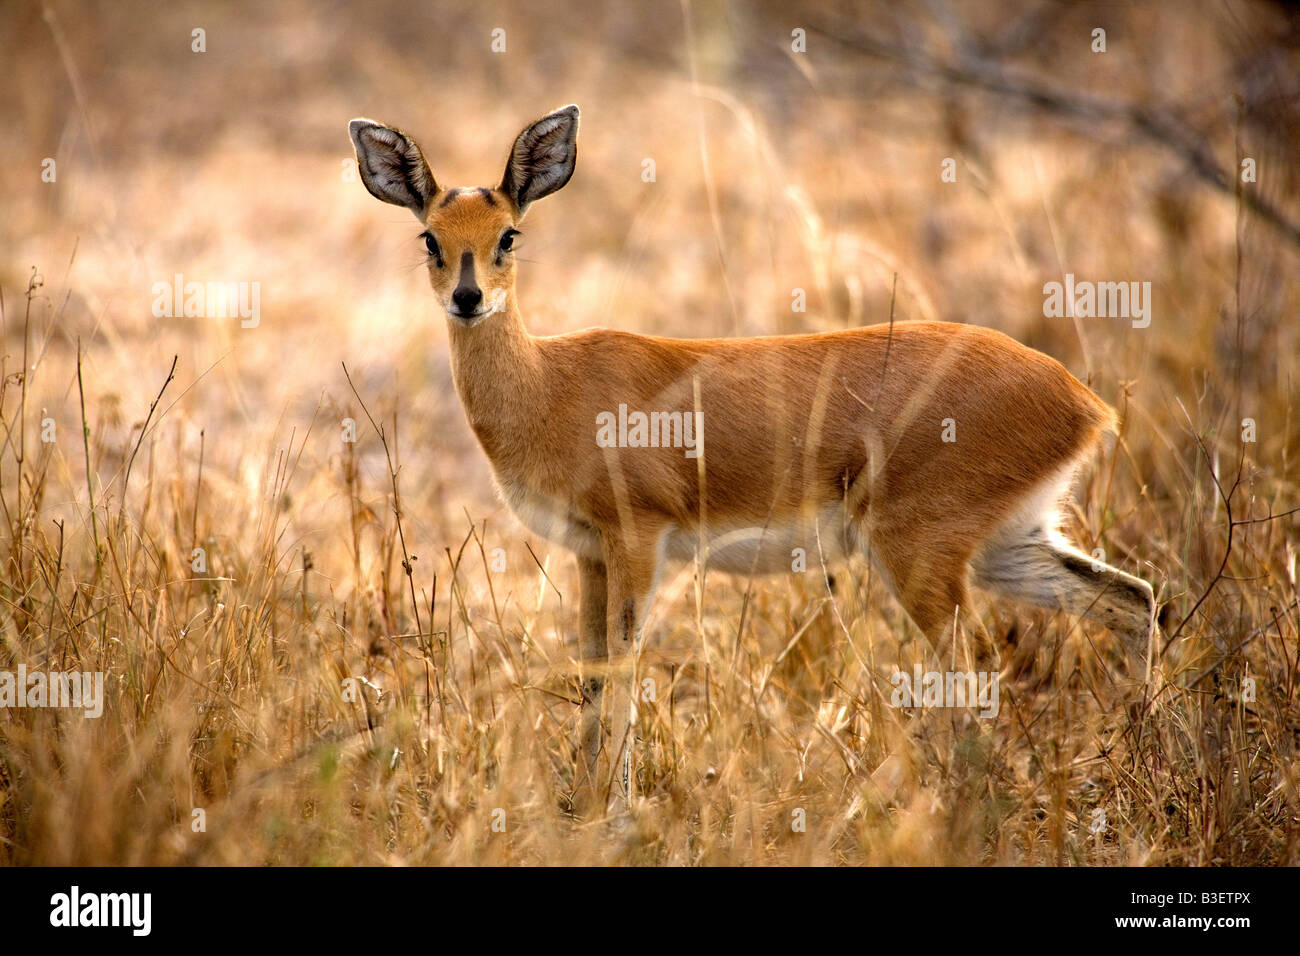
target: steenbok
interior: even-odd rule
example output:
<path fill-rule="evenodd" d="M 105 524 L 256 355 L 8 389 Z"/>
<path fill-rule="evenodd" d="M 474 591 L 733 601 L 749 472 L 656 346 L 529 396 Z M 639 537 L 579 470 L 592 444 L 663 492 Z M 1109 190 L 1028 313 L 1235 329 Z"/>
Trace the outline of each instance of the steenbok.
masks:
<path fill-rule="evenodd" d="M 1152 587 L 1077 550 L 1060 533 L 1057 509 L 1078 467 L 1116 421 L 1113 410 L 1053 359 L 988 328 L 932 322 L 901 323 L 815 334 L 736 339 L 673 339 L 598 328 L 539 338 L 526 329 L 516 300 L 514 242 L 529 205 L 566 185 L 575 170 L 579 112 L 572 104 L 538 120 L 518 134 L 497 187 L 442 188 L 412 137 L 366 118 L 350 121 L 362 181 L 377 199 L 408 208 L 422 223 L 432 289 L 446 312 L 454 384 L 506 502 L 524 526 L 575 553 L 581 578 L 580 627 L 583 709 L 576 789 L 587 798 L 610 782 L 628 792 L 633 670 L 639 631 L 665 561 L 700 556 L 710 568 L 742 574 L 790 571 L 794 549 L 825 560 L 868 554 L 914 623 L 938 646 L 967 600 L 971 583 L 1013 599 L 1093 618 L 1122 637 L 1133 661 L 1145 658 L 1155 626 Z"/>

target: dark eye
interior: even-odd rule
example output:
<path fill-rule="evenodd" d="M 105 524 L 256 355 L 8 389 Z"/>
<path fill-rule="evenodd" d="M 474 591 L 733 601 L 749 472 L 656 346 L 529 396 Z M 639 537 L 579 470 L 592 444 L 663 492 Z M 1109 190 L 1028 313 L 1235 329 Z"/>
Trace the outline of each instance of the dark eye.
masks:
<path fill-rule="evenodd" d="M 500 253 L 510 252 L 512 250 L 515 237 L 519 234 L 517 230 L 512 229 L 508 229 L 500 238 L 498 249 Z"/>
<path fill-rule="evenodd" d="M 423 236 L 429 256 L 435 259 L 438 265 L 442 266 L 442 257 L 441 250 L 436 239 L 431 233 L 425 232 Z"/>

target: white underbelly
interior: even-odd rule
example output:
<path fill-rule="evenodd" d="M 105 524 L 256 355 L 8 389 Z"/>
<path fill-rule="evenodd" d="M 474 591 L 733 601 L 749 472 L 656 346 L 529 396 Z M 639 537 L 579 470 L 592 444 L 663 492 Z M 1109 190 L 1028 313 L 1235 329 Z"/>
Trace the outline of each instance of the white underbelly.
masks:
<path fill-rule="evenodd" d="M 845 525 L 845 508 L 839 502 L 814 515 L 798 516 L 763 526 L 711 527 L 708 539 L 708 565 L 710 569 L 737 574 L 775 574 L 814 569 L 844 560 L 856 546 L 853 530 Z M 521 486 L 500 484 L 502 495 L 517 519 L 534 534 L 583 556 L 598 558 L 602 554 L 600 535 L 592 525 L 560 501 Z M 671 561 L 693 561 L 701 544 L 698 529 L 670 526 L 660 543 L 660 556 Z"/>
<path fill-rule="evenodd" d="M 560 501 L 521 486 L 498 482 L 502 495 L 513 514 L 527 528 L 544 539 L 563 546 L 577 554 L 588 557 L 599 557 L 601 553 L 601 541 L 595 529 Z"/>
<path fill-rule="evenodd" d="M 708 568 L 734 574 L 776 574 L 817 568 L 844 560 L 853 548 L 854 534 L 844 524 L 844 508 L 838 504 L 814 516 L 761 526 L 742 526 L 711 530 L 707 541 Z M 700 546 L 698 530 L 673 528 L 668 532 L 664 546 L 665 558 L 682 561 L 693 560 Z"/>

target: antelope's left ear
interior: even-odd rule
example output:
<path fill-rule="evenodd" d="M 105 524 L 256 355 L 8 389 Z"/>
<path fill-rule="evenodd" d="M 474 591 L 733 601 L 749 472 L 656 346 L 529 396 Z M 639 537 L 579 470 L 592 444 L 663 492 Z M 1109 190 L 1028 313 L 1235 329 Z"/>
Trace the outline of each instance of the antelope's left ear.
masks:
<path fill-rule="evenodd" d="M 569 105 L 538 120 L 523 130 L 517 138 L 511 152 L 500 188 L 514 203 L 521 218 L 529 204 L 562 188 L 572 176 L 576 163 L 579 111 L 577 105 Z"/>

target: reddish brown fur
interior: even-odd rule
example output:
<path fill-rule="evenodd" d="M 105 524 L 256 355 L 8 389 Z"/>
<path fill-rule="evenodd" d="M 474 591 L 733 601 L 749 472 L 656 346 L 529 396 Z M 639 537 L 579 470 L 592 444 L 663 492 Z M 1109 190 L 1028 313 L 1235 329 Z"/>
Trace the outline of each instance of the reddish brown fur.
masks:
<path fill-rule="evenodd" d="M 628 689 L 636 639 L 666 548 L 678 540 L 703 540 L 736 529 L 813 529 L 817 536 L 840 537 L 849 546 L 867 545 L 915 623 L 929 636 L 939 637 L 965 603 L 972 562 L 1012 595 L 1096 615 L 1113 626 L 1141 634 L 1151 587 L 1108 566 L 1098 585 L 1079 580 L 1081 555 L 1043 537 L 1040 516 L 1005 541 L 999 537 L 1020 510 L 1057 488 L 1115 419 L 1114 412 L 1056 361 L 988 328 L 921 321 L 802 336 L 687 340 L 594 329 L 553 337 L 534 337 L 526 330 L 514 296 L 514 256 L 494 254 L 500 236 L 523 217 L 511 194 L 468 190 L 451 197 L 435 187 L 418 214 L 443 249 L 443 264 L 430 261 L 430 284 L 447 309 L 463 252 L 473 253 L 476 283 L 499 307 L 487 316 L 448 317 L 453 377 L 470 423 L 489 459 L 505 497 L 525 523 L 577 553 L 582 581 L 581 648 L 584 662 L 621 666 L 606 714 L 612 747 L 601 749 L 597 705 L 586 709 L 578 777 L 580 788 L 591 783 L 598 749 L 614 768 L 630 742 Z M 576 107 L 543 118 L 519 135 L 505 181 L 528 202 L 564 184 L 576 155 Z M 704 454 L 695 460 L 678 447 L 598 447 L 597 415 L 616 412 L 620 404 L 642 412 L 703 412 Z M 383 200 L 407 205 L 420 176 L 393 185 L 381 176 L 391 168 L 404 174 L 419 149 L 400 133 L 378 126 L 378 145 L 357 136 L 378 124 L 353 121 L 368 188 Z M 1025 569 L 1041 568 L 1061 593 L 1017 587 Z M 603 680 L 592 675 L 582 684 L 589 703 L 599 704 Z M 1084 599 L 1112 586 L 1117 595 L 1096 609 Z M 839 515 L 840 529 L 819 525 L 825 514 Z M 956 426 L 955 442 L 942 440 L 948 419 Z M 529 193 L 530 175 L 550 184 Z"/>
<path fill-rule="evenodd" d="M 675 448 L 596 448 L 596 415 L 619 406 L 648 410 L 693 410 L 693 379 L 698 378 L 705 426 L 706 516 L 712 526 L 776 523 L 810 505 L 845 497 L 876 448 L 875 473 L 853 504 L 853 516 L 872 519 L 872 542 L 903 595 L 916 575 L 930 578 L 941 569 L 962 577 L 972 552 L 1028 493 L 1083 455 L 1114 420 L 1110 409 L 1054 360 L 990 329 L 943 323 L 902 323 L 814 335 L 727 340 L 678 340 L 596 329 L 548 338 L 531 338 L 513 310 L 491 329 L 453 330 L 453 369 L 467 415 L 503 485 L 518 484 L 562 501 L 581 519 L 606 534 L 619 531 L 620 516 L 613 476 L 621 476 L 630 508 L 648 526 L 696 527 L 700 511 L 698 463 Z M 907 608 L 927 632 L 952 616 L 947 594 L 935 594 L 935 608 L 920 594 Z M 957 442 L 941 441 L 943 419 L 955 420 Z"/>

